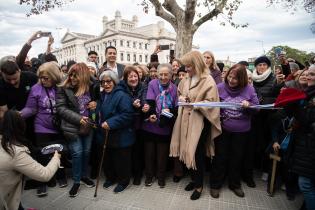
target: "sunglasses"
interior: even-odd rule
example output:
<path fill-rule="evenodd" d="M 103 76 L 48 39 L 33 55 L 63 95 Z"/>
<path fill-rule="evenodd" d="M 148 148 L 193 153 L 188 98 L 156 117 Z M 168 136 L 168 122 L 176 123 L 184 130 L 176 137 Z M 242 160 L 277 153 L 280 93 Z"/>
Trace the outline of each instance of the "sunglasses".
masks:
<path fill-rule="evenodd" d="M 112 80 L 101 80 L 101 85 L 110 84 L 111 84 Z"/>
<path fill-rule="evenodd" d="M 209 56 L 204 56 L 204 58 L 208 59 L 212 58 Z"/>
<path fill-rule="evenodd" d="M 77 75 L 73 73 L 69 74 L 70 79 L 71 77 L 76 78 L 77 78 Z"/>
<path fill-rule="evenodd" d="M 40 80 L 47 81 L 51 78 L 48 77 L 43 76 L 39 77 Z"/>

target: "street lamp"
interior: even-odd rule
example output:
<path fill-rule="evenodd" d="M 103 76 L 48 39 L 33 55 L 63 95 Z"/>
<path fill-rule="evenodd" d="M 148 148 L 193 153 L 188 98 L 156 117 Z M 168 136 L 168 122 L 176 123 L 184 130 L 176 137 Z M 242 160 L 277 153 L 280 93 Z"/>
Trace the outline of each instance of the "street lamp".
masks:
<path fill-rule="evenodd" d="M 256 42 L 260 42 L 262 46 L 263 51 L 263 55 L 265 55 L 264 42 L 263 40 L 256 40 Z"/>

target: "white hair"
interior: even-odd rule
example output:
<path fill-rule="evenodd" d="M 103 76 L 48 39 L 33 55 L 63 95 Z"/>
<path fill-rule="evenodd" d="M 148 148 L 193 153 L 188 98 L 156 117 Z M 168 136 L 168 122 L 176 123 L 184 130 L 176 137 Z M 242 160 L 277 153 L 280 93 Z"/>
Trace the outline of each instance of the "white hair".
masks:
<path fill-rule="evenodd" d="M 110 77 L 111 79 L 115 84 L 116 86 L 119 82 L 119 79 L 117 74 L 111 70 L 107 70 L 103 72 L 102 73 L 99 78 L 99 79 L 101 82 L 103 78 L 106 77 Z"/>
<path fill-rule="evenodd" d="M 164 64 L 159 64 L 157 68 L 157 70 L 158 74 L 161 68 L 166 68 L 164 67 L 168 68 L 170 74 L 171 76 L 173 71 L 172 70 L 172 65 L 168 63 L 162 63 Z"/>

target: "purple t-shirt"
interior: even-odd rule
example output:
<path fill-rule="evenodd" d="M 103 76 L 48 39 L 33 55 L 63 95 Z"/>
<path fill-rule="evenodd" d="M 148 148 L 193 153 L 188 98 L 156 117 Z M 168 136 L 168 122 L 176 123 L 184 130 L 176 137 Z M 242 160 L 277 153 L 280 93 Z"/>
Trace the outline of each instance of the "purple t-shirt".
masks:
<path fill-rule="evenodd" d="M 217 69 L 211 69 L 210 71 L 210 75 L 212 76 L 214 80 L 217 85 L 222 82 L 221 73 L 221 71 Z"/>
<path fill-rule="evenodd" d="M 86 92 L 86 93 L 82 95 L 77 97 L 78 103 L 79 105 L 80 115 L 88 117 L 89 115 L 89 111 L 87 107 L 89 102 L 91 101 L 90 93 L 88 92 Z"/>
<path fill-rule="evenodd" d="M 252 114 L 251 110 L 245 109 L 221 109 L 220 116 L 221 114 L 221 124 L 224 129 L 231 132 L 248 132 L 251 128 L 251 114 Z M 249 85 L 241 89 L 233 89 L 228 86 L 224 81 L 217 86 L 219 94 L 220 100 L 224 102 L 229 102 L 240 103 L 245 100 L 249 102 L 251 106 L 252 105 L 258 105 L 259 101 L 257 95 L 253 86 Z"/>
<path fill-rule="evenodd" d="M 25 106 L 21 111 L 21 115 L 23 118 L 27 118 L 31 116 L 35 115 L 34 128 L 35 126 L 35 133 L 57 133 L 57 132 L 52 124 L 52 117 L 49 99 L 46 92 L 44 87 L 40 84 L 35 84 L 31 89 L 30 93 L 28 97 L 27 102 Z M 56 90 L 54 86 L 53 88 L 49 88 L 47 89 L 53 108 L 53 112 L 56 113 L 55 102 L 55 98 Z"/>
<path fill-rule="evenodd" d="M 146 131 L 160 135 L 170 135 L 172 130 L 172 126 L 166 126 L 162 128 L 158 126 L 158 121 L 154 123 L 152 123 L 148 121 L 147 121 L 142 124 L 142 129 Z M 151 81 L 150 82 L 148 85 L 147 95 L 146 99 L 149 100 L 155 100 L 155 102 L 157 97 L 160 93 L 159 84 L 159 80 L 157 79 L 155 79 Z M 172 99 L 172 108 L 174 108 L 176 107 L 178 102 L 177 99 L 177 87 L 171 82 L 169 83 L 170 87 L 170 95 Z"/>

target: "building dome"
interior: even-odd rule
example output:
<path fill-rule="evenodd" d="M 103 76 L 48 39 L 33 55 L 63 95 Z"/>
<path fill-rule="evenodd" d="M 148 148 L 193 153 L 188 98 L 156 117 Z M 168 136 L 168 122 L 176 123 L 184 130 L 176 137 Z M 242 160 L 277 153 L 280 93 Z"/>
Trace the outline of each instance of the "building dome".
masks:
<path fill-rule="evenodd" d="M 132 18 L 133 23 L 134 22 L 138 22 L 138 18 L 135 14 Z"/>
<path fill-rule="evenodd" d="M 121 17 L 121 12 L 117 10 L 115 13 L 115 17 Z"/>

